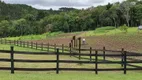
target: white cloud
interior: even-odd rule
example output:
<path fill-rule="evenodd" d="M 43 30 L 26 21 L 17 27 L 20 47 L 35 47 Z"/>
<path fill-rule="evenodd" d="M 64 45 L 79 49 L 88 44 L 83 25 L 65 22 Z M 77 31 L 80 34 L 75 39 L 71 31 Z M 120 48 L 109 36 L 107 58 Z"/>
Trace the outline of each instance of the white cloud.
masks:
<path fill-rule="evenodd" d="M 95 6 L 107 4 L 108 2 L 113 3 L 114 2 L 118 2 L 119 1 L 120 2 L 124 0 L 1 0 L 4 1 L 7 3 L 16 4 L 25 4 L 30 5 L 36 8 L 41 9 L 48 9 L 52 8 L 53 9 L 57 9 L 61 7 L 74 7 L 79 9 L 82 8 L 86 8 L 91 6 Z"/>

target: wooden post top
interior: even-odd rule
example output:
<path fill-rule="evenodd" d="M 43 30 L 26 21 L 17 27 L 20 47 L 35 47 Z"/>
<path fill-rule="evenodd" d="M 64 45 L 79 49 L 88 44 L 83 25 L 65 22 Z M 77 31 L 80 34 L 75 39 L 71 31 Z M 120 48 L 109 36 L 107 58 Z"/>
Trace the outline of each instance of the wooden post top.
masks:
<path fill-rule="evenodd" d="M 73 40 L 77 39 L 76 38 L 76 36 L 73 36 Z"/>
<path fill-rule="evenodd" d="M 79 37 L 78 40 L 81 40 L 81 37 Z"/>

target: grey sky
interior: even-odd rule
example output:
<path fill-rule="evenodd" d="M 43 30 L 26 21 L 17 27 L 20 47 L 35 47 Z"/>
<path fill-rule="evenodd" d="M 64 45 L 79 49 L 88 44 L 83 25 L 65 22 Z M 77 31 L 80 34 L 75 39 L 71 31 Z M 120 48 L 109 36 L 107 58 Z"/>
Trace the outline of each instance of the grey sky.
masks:
<path fill-rule="evenodd" d="M 29 5 L 38 9 L 51 9 L 49 8 L 57 9 L 61 7 L 72 7 L 80 9 L 82 8 L 86 8 L 91 6 L 95 6 L 107 4 L 108 2 L 112 3 L 120 1 L 119 2 L 124 1 L 125 0 L 1 0 L 7 3 L 16 4 L 25 4 Z"/>

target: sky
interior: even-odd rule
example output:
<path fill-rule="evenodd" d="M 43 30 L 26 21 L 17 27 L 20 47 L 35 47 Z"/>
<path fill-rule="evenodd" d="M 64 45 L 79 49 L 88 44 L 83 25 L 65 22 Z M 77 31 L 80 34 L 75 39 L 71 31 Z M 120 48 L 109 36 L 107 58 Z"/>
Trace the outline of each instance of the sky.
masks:
<path fill-rule="evenodd" d="M 104 5 L 110 3 L 108 2 L 112 3 L 117 2 L 121 2 L 125 0 L 0 0 L 3 1 L 6 3 L 15 4 L 26 4 L 38 9 L 48 9 L 53 8 L 51 9 L 57 10 L 62 7 L 71 7 L 80 9 L 85 8 L 87 8 L 93 6 L 95 7 L 99 5 Z"/>

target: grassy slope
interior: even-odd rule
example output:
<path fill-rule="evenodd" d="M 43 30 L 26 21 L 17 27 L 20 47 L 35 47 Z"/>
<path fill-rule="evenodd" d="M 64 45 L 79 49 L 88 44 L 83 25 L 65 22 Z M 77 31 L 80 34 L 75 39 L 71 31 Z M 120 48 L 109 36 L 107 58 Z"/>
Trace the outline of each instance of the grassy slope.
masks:
<path fill-rule="evenodd" d="M 107 36 L 112 35 L 122 35 L 123 37 L 123 34 L 126 35 L 131 35 L 139 33 L 138 32 L 137 28 L 135 27 L 128 28 L 128 30 L 127 34 L 125 34 L 118 28 L 116 29 L 113 27 L 101 27 L 103 28 L 98 28 L 95 30 L 91 31 L 87 31 L 83 33 L 80 35 L 78 36 L 85 37 L 92 36 L 96 36 L 109 35 Z M 141 30 L 140 32 L 142 32 Z"/>
<path fill-rule="evenodd" d="M 51 33 L 50 32 L 40 35 L 30 35 L 26 36 L 12 37 L 8 37 L 5 39 L 14 40 L 37 40 L 44 39 L 52 37 L 56 37 L 60 34 L 64 34 L 61 32 L 57 32 Z"/>

